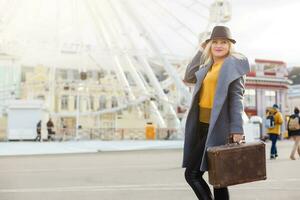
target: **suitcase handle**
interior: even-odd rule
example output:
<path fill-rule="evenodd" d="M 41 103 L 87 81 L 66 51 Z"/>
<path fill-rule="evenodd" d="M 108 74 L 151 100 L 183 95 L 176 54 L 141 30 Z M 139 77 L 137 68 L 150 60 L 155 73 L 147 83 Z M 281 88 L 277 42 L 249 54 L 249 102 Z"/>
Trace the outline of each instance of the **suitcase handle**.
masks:
<path fill-rule="evenodd" d="M 242 144 L 246 143 L 245 140 L 245 135 L 243 135 L 243 139 L 242 140 L 238 142 L 234 142 L 233 139 L 233 134 L 231 134 L 229 135 L 227 141 L 228 139 L 227 144 Z"/>

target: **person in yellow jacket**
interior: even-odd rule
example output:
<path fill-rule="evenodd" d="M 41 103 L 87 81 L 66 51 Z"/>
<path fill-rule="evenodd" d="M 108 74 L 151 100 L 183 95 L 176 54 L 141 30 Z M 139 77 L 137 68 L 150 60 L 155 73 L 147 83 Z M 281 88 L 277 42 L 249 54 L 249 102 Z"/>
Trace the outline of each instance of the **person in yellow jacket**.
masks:
<path fill-rule="evenodd" d="M 273 115 L 274 121 L 274 127 L 270 128 L 267 129 L 267 133 L 269 134 L 269 137 L 272 142 L 270 157 L 270 159 L 276 159 L 277 156 L 278 158 L 277 146 L 276 148 L 276 143 L 281 132 L 281 126 L 283 122 L 283 118 L 281 113 L 279 112 L 279 108 L 277 104 L 274 104 L 272 108 L 272 109 L 269 110 L 269 114 L 272 115 Z"/>

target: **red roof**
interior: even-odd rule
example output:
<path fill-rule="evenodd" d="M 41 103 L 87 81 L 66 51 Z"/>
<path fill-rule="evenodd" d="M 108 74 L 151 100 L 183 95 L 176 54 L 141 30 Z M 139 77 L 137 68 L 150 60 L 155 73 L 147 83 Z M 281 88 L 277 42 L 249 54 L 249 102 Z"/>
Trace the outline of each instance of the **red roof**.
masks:
<path fill-rule="evenodd" d="M 274 64 L 286 66 L 286 63 L 282 61 L 271 60 L 261 59 L 255 59 L 255 63 L 259 63 Z"/>

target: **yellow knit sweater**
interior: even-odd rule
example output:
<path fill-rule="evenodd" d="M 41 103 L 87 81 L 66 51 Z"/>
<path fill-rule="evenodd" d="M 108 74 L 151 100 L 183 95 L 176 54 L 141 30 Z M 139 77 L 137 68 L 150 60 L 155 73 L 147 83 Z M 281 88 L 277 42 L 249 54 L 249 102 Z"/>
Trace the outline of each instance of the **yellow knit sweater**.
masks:
<path fill-rule="evenodd" d="M 217 82 L 219 75 L 223 62 L 218 62 L 220 63 L 215 63 L 208 72 L 203 81 L 201 86 L 199 98 L 199 105 L 200 109 L 199 114 L 199 118 L 200 122 L 209 123 L 210 120 L 211 110 L 213 106 L 214 98 L 217 85 Z"/>

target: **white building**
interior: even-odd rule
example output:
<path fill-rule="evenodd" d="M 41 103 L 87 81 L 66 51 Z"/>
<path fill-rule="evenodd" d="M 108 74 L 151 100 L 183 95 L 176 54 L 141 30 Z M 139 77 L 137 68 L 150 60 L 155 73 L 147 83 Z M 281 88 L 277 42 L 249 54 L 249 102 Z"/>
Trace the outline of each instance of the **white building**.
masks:
<path fill-rule="evenodd" d="M 289 70 L 289 78 L 292 82 L 292 83 L 288 91 L 289 111 L 289 113 L 293 113 L 294 108 L 296 107 L 300 108 L 300 67 L 293 67 L 293 68 Z"/>

